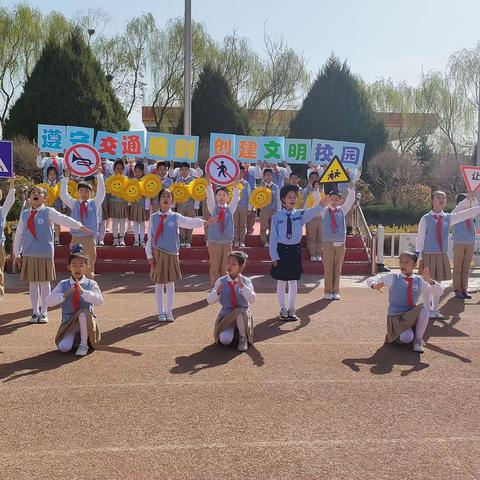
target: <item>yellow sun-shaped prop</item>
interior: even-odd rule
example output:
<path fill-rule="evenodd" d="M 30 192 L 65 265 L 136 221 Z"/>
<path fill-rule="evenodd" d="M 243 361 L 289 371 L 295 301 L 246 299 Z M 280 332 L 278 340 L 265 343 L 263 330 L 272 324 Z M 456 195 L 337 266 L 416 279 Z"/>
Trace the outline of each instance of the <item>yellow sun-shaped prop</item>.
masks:
<path fill-rule="evenodd" d="M 69 179 L 68 182 L 68 192 L 71 197 L 75 199 L 78 199 L 78 185 L 75 180 L 71 179 Z"/>
<path fill-rule="evenodd" d="M 126 187 L 128 181 L 127 177 L 121 174 L 116 174 L 109 177 L 105 182 L 106 192 L 110 194 L 118 197 L 123 198 L 122 194 Z"/>
<path fill-rule="evenodd" d="M 197 178 L 188 185 L 191 198 L 196 201 L 202 201 L 206 200 L 207 196 L 207 190 L 208 182 L 206 178 L 199 177 L 201 178 Z"/>
<path fill-rule="evenodd" d="M 302 209 L 303 207 L 304 202 L 304 198 L 301 192 L 298 192 L 297 201 L 295 208 L 298 209 Z"/>
<path fill-rule="evenodd" d="M 54 186 L 52 186 L 46 183 L 42 183 L 37 185 L 35 185 L 42 188 L 46 190 L 47 193 L 45 202 L 47 206 L 53 206 L 56 200 L 58 199 L 59 195 L 60 184 L 58 184 Z"/>
<path fill-rule="evenodd" d="M 229 202 L 233 201 L 232 200 L 235 184 L 231 184 L 227 186 L 229 198 Z M 239 183 L 237 183 L 237 186 L 240 192 L 240 199 L 242 195 L 243 185 L 244 184 Z"/>
<path fill-rule="evenodd" d="M 307 199 L 305 203 L 305 208 L 313 208 L 314 206 L 314 197 L 313 192 L 310 192 L 307 197 Z M 325 196 L 324 192 L 320 192 L 320 199 L 323 199 Z"/>
<path fill-rule="evenodd" d="M 162 182 L 158 175 L 154 174 L 146 174 L 139 182 L 139 184 L 141 193 L 144 197 L 151 198 L 158 196 L 162 188 Z"/>
<path fill-rule="evenodd" d="M 174 203 L 180 204 L 184 203 L 189 200 L 190 196 L 190 194 L 188 186 L 184 183 L 180 182 L 177 182 L 172 184 L 169 188 L 169 189 L 172 193 Z"/>
<path fill-rule="evenodd" d="M 141 195 L 139 180 L 135 178 L 136 179 L 128 179 L 124 191 L 123 189 L 122 198 L 128 203 L 134 203 L 142 198 L 142 193 Z"/>
<path fill-rule="evenodd" d="M 272 192 L 269 188 L 265 187 L 257 187 L 252 193 L 250 197 L 250 202 L 255 209 L 259 209 L 264 208 L 271 204 L 272 200 Z"/>

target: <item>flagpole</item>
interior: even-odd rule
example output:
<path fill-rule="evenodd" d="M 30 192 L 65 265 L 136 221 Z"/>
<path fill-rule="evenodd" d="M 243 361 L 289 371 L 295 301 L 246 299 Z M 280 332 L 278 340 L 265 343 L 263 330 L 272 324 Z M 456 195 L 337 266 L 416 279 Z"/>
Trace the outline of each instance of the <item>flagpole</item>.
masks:
<path fill-rule="evenodd" d="M 191 135 L 191 92 L 192 70 L 192 32 L 191 9 L 191 0 L 185 0 L 184 29 L 184 135 Z"/>

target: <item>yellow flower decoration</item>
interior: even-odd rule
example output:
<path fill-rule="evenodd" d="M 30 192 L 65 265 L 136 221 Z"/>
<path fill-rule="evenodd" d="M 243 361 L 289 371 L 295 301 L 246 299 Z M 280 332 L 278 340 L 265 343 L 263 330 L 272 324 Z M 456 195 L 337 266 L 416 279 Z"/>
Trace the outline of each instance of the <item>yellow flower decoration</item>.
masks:
<path fill-rule="evenodd" d="M 71 197 L 75 199 L 78 199 L 78 184 L 73 179 L 69 179 L 68 182 L 68 192 Z"/>
<path fill-rule="evenodd" d="M 191 198 L 196 201 L 202 201 L 206 200 L 207 196 L 207 190 L 208 182 L 206 178 L 198 177 L 188 185 Z"/>
<path fill-rule="evenodd" d="M 162 182 L 158 175 L 154 174 L 147 174 L 139 181 L 140 189 L 141 193 L 144 197 L 151 198 L 158 196 L 162 188 Z"/>
<path fill-rule="evenodd" d="M 56 200 L 58 199 L 59 195 L 60 184 L 58 184 L 54 186 L 52 186 L 46 183 L 42 183 L 37 185 L 35 185 L 42 188 L 46 190 L 47 192 L 46 198 L 46 202 L 45 202 L 47 206 L 53 206 Z"/>
<path fill-rule="evenodd" d="M 298 195 L 296 206 L 295 208 L 298 209 L 302 209 L 303 207 L 304 202 L 304 198 L 301 192 L 299 190 Z"/>
<path fill-rule="evenodd" d="M 106 192 L 110 194 L 118 197 L 123 198 L 123 193 L 127 185 L 128 180 L 127 177 L 121 174 L 116 174 L 109 177 L 105 182 Z"/>
<path fill-rule="evenodd" d="M 235 184 L 231 184 L 227 186 L 229 198 L 229 202 L 233 201 L 232 200 L 234 187 L 235 187 Z M 239 183 L 237 183 L 238 188 L 240 192 L 240 199 L 241 197 L 243 188 L 244 188 L 243 184 Z"/>
<path fill-rule="evenodd" d="M 314 199 L 313 192 L 310 192 L 307 197 L 306 203 L 305 204 L 305 208 L 313 208 L 314 206 Z M 324 191 L 320 192 L 320 199 L 323 199 L 325 196 Z"/>
<path fill-rule="evenodd" d="M 259 209 L 264 208 L 271 204 L 272 200 L 272 192 L 269 188 L 265 187 L 257 187 L 252 193 L 250 197 L 250 202 L 254 208 Z"/>
<path fill-rule="evenodd" d="M 140 188 L 140 184 L 139 180 L 135 178 L 136 179 L 128 179 L 124 190 L 122 194 L 122 198 L 128 203 L 134 203 L 142 198 L 142 196 Z"/>
<path fill-rule="evenodd" d="M 177 182 L 172 184 L 169 189 L 172 193 L 174 203 L 181 204 L 186 202 L 190 199 L 190 194 L 188 186 L 182 182 Z"/>

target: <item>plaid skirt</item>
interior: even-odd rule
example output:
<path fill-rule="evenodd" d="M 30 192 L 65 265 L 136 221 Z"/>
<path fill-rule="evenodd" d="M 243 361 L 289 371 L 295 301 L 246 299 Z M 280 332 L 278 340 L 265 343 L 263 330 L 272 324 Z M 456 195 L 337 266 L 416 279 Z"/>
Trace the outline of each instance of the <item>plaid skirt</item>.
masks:
<path fill-rule="evenodd" d="M 165 252 L 157 248 L 153 248 L 153 255 L 156 265 L 150 269 L 150 277 L 153 282 L 157 284 L 163 284 L 173 282 L 182 278 L 179 261 L 179 256 Z"/>
<path fill-rule="evenodd" d="M 417 321 L 421 311 L 423 307 L 423 304 L 419 304 L 412 309 L 407 312 L 397 315 L 393 315 L 387 316 L 387 326 L 386 343 L 392 343 L 399 338 L 402 333 L 407 330 L 414 327 L 414 326 Z"/>
<path fill-rule="evenodd" d="M 432 278 L 437 281 L 450 280 L 452 279 L 452 274 L 450 262 L 447 254 L 428 254 L 426 253 L 422 255 L 422 259 L 419 265 L 419 271 L 420 276 L 423 272 L 423 268 L 428 266 L 430 270 L 430 274 Z"/>
<path fill-rule="evenodd" d="M 27 282 L 48 282 L 56 280 L 56 274 L 54 262 L 52 258 L 43 258 L 24 256 L 22 257 L 21 280 Z"/>
<path fill-rule="evenodd" d="M 144 222 L 149 220 L 150 216 L 150 212 L 147 210 L 145 210 L 143 203 L 134 203 L 129 206 L 128 211 L 128 220 L 135 222 Z"/>
<path fill-rule="evenodd" d="M 88 310 L 78 310 L 72 317 L 69 321 L 61 324 L 57 332 L 55 340 L 57 347 L 63 337 L 78 321 L 79 314 L 83 311 L 86 315 L 87 319 L 88 337 L 88 342 L 91 347 L 94 348 L 99 344 L 101 337 L 101 333 L 99 329 L 98 325 L 96 321 L 96 317 Z"/>

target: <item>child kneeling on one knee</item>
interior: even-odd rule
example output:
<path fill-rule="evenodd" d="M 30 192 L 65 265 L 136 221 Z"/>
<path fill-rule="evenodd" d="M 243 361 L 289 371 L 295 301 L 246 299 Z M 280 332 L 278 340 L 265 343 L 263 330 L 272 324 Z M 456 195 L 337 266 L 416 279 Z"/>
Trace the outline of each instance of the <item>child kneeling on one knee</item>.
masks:
<path fill-rule="evenodd" d="M 214 333 L 215 343 L 219 342 L 224 345 L 230 345 L 233 341 L 236 332 L 238 332 L 239 339 L 238 346 L 238 351 L 247 351 L 248 347 L 248 343 L 253 344 L 253 318 L 248 305 L 255 302 L 256 296 L 251 280 L 240 273 L 244 270 L 247 255 L 240 251 L 233 251 L 228 255 L 227 264 L 227 272 L 228 274 L 218 279 L 207 298 L 208 304 L 220 303 L 222 308 L 216 320 L 214 328 Z"/>

